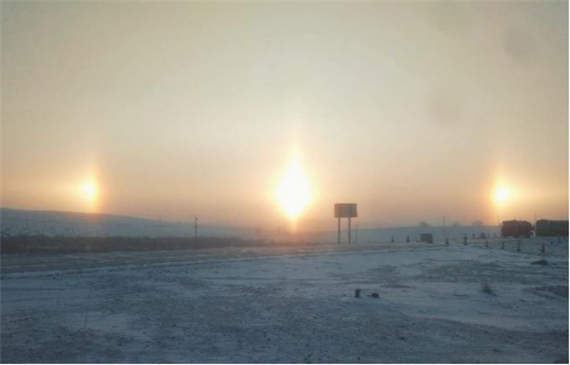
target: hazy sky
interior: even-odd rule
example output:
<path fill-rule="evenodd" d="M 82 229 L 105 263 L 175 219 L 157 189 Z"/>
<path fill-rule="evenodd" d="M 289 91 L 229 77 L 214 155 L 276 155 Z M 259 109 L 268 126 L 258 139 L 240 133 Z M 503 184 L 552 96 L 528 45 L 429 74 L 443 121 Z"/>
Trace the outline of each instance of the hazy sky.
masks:
<path fill-rule="evenodd" d="M 485 2 L 269 3 L 257 2 L 221 3 L 2 2 L 2 206 L 26 209 L 92 211 L 185 221 L 197 213 L 203 222 L 275 228 L 288 221 L 275 199 L 275 190 L 295 150 L 314 196 L 298 223 L 305 228 L 334 229 L 333 206 L 334 202 L 358 202 L 360 227 L 414 225 L 421 221 L 440 225 L 442 217 L 467 224 L 477 219 L 493 225 L 497 222 L 497 207 L 491 198 L 495 187 L 504 186 L 510 193 L 498 210 L 501 219 L 505 219 L 568 218 L 568 2 Z"/>

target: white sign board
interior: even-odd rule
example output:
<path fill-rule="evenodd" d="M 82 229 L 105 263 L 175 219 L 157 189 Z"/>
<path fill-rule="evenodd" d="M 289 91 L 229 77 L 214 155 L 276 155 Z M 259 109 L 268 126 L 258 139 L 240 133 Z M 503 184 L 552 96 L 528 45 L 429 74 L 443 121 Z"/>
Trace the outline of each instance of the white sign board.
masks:
<path fill-rule="evenodd" d="M 357 204 L 355 203 L 338 203 L 334 205 L 334 217 L 337 218 L 350 218 L 357 217 Z"/>

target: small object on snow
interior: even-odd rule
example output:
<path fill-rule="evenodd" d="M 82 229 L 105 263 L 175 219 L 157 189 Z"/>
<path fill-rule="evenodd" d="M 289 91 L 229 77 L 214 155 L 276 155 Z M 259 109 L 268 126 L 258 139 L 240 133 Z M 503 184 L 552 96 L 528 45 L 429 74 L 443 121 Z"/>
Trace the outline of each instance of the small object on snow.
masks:
<path fill-rule="evenodd" d="M 517 252 L 520 252 L 521 250 L 521 240 L 519 239 L 517 243 Z"/>
<path fill-rule="evenodd" d="M 375 298 L 379 298 L 379 294 L 377 293 L 372 293 L 370 296 L 370 297 Z"/>
<path fill-rule="evenodd" d="M 547 265 L 547 261 L 545 259 L 541 259 L 541 260 L 534 261 L 530 264 L 537 265 L 543 265 L 543 266 Z"/>
<path fill-rule="evenodd" d="M 485 245 L 485 247 L 489 248 L 487 247 L 489 247 L 489 243 L 487 239 Z"/>
<path fill-rule="evenodd" d="M 545 254 L 545 243 L 542 243 L 541 252 L 543 254 Z"/>
<path fill-rule="evenodd" d="M 485 282 L 481 284 L 481 290 L 487 294 L 492 295 L 494 296 L 495 294 L 493 288 L 492 288 L 490 283 L 486 282 Z"/>
<path fill-rule="evenodd" d="M 433 234 L 431 233 L 420 233 L 420 241 L 422 242 L 431 243 L 429 244 L 433 243 Z"/>
<path fill-rule="evenodd" d="M 360 295 L 361 289 L 355 289 L 355 298 L 360 298 Z"/>
<path fill-rule="evenodd" d="M 447 237 L 445 240 L 445 244 L 448 245 L 449 245 L 449 240 Z"/>

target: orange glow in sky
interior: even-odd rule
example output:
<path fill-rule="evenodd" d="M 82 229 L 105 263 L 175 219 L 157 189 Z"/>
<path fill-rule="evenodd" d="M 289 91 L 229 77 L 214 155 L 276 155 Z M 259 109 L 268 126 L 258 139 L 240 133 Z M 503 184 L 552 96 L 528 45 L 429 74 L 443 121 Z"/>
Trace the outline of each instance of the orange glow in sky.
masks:
<path fill-rule="evenodd" d="M 98 201 L 99 190 L 97 182 L 93 178 L 80 186 L 80 192 L 82 197 L 86 203 L 88 210 L 92 212 L 96 210 L 97 201 Z"/>
<path fill-rule="evenodd" d="M 276 198 L 280 206 L 291 220 L 295 220 L 303 212 L 310 202 L 312 198 L 312 193 L 309 180 L 304 173 L 297 158 L 293 158 L 285 174 L 279 183 L 276 190 Z"/>
<path fill-rule="evenodd" d="M 496 204 L 501 204 L 505 202 L 510 196 L 510 194 L 509 190 L 505 187 L 500 187 L 495 190 L 494 196 L 494 200 Z"/>
<path fill-rule="evenodd" d="M 452 223 L 467 225 L 475 221 L 496 224 L 497 211 L 505 220 L 568 219 L 569 170 L 568 75 L 568 1 L 438 2 L 248 2 L 121 2 L 121 6 L 102 1 L 79 5 L 74 2 L 7 1 L 2 3 L 2 86 L 11 92 L 2 94 L 2 149 L 0 183 L 2 207 L 35 210 L 75 211 L 185 221 L 198 214 L 201 224 L 279 229 L 290 224 L 299 231 L 337 230 L 332 205 L 345 201 L 358 203 L 360 228 L 416 226 L 421 222 L 439 226 L 443 215 Z M 302 147 L 302 154 L 289 154 L 294 144 Z"/>

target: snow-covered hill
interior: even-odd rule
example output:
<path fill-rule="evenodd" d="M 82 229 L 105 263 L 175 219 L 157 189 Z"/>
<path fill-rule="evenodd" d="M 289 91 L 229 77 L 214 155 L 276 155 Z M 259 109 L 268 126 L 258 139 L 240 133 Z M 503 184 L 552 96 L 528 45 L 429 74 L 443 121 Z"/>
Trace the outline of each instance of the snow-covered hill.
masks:
<path fill-rule="evenodd" d="M 2 235 L 43 235 L 54 236 L 58 235 L 67 236 L 117 236 L 140 237 L 179 237 L 194 236 L 194 225 L 190 223 L 171 222 L 132 217 L 102 214 L 48 211 L 33 211 L 1 208 L 0 222 Z M 247 229 L 217 226 L 199 225 L 199 236 L 254 238 L 254 232 Z"/>
<path fill-rule="evenodd" d="M 194 233 L 194 226 L 192 222 L 171 222 L 124 216 L 67 212 L 43 211 L 30 211 L 5 208 L 1 208 L 0 225 L 2 235 L 95 236 L 161 237 L 192 237 Z M 245 239 L 259 239 L 285 241 L 290 240 L 301 240 L 317 242 L 337 242 L 337 231 L 315 232 L 303 232 L 292 235 L 287 233 L 247 228 L 218 226 L 212 225 L 199 225 L 199 235 L 206 237 L 233 237 Z M 444 227 L 407 227 L 368 229 L 353 230 L 352 242 L 368 243 L 373 242 L 389 242 L 394 238 L 395 242 L 404 242 L 409 238 L 411 242 L 419 238 L 420 233 L 432 233 L 436 242 L 444 240 Z M 495 226 L 459 226 L 457 227 L 446 227 L 445 231 L 449 239 L 456 240 L 462 239 L 466 234 L 471 240 L 474 234 L 478 236 L 482 233 L 493 235 L 499 235 L 499 228 Z M 341 241 L 347 242 L 347 227 L 343 227 Z"/>

